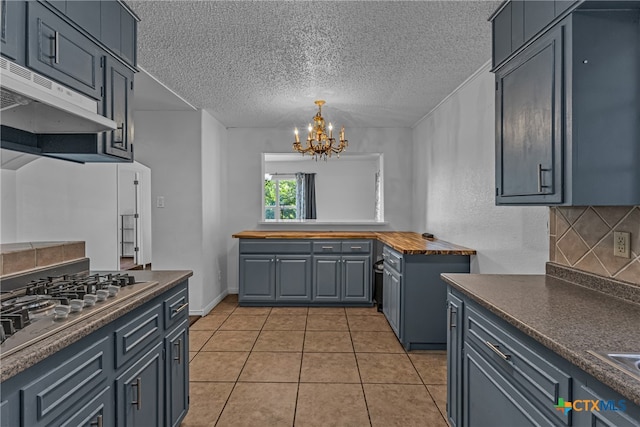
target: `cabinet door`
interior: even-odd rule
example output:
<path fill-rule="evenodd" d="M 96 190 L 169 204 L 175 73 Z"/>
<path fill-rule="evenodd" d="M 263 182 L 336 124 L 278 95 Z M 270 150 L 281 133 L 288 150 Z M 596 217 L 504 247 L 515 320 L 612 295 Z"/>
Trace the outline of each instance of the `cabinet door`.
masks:
<path fill-rule="evenodd" d="M 275 301 L 275 256 L 271 255 L 241 255 L 240 260 L 239 283 L 239 301 Z"/>
<path fill-rule="evenodd" d="M 121 36 L 121 42 L 120 49 L 121 57 L 131 65 L 136 67 L 137 61 L 137 52 L 136 48 L 137 44 L 137 22 L 132 15 L 127 12 L 123 7 L 120 8 L 121 20 L 121 24 L 120 28 Z"/>
<path fill-rule="evenodd" d="M 460 424 L 470 427 L 479 426 L 516 426 L 521 427 L 532 426 L 554 426 L 554 422 L 547 418 L 525 397 L 497 370 L 493 366 L 491 362 L 478 352 L 476 352 L 473 346 L 465 344 L 463 383 L 463 418 Z"/>
<path fill-rule="evenodd" d="M 543 29 L 547 25 L 551 23 L 555 16 L 555 6 L 553 1 L 541 0 L 524 0 L 524 39 L 529 40 Z"/>
<path fill-rule="evenodd" d="M 280 301 L 311 301 L 311 255 L 278 255 L 276 258 L 276 299 Z"/>
<path fill-rule="evenodd" d="M 20 43 L 24 43 L 24 39 L 19 33 L 24 24 L 24 21 L 21 22 L 21 18 L 24 19 L 23 13 L 24 7 L 24 3 L 16 1 L 6 0 L 0 0 L 0 52 L 4 56 L 14 60 L 18 60 L 18 50 L 21 48 Z"/>
<path fill-rule="evenodd" d="M 47 8 L 36 2 L 28 2 L 28 42 L 27 65 L 34 70 L 74 89 L 96 99 L 101 99 L 102 76 L 100 71 L 101 51 L 94 43 Z"/>
<path fill-rule="evenodd" d="M 450 293 L 448 295 L 448 329 L 447 352 L 447 416 L 451 426 L 456 427 L 462 419 L 462 401 L 461 397 L 462 389 L 462 349 L 463 343 L 462 339 L 463 319 L 463 301 Z"/>
<path fill-rule="evenodd" d="M 573 425 L 578 426 L 607 427 L 627 427 L 638 426 L 637 422 L 626 413 L 629 411 L 629 405 L 633 405 L 629 400 L 618 394 L 610 390 L 605 390 L 606 387 L 594 380 L 600 390 L 596 390 L 579 381 L 575 381 L 573 389 L 573 404 L 574 408 L 570 412 L 573 418 Z M 598 406 L 599 410 L 591 410 L 593 401 L 599 401 Z"/>
<path fill-rule="evenodd" d="M 496 204 L 530 204 L 541 203 L 550 204 L 562 202 L 562 187 L 561 183 L 562 171 L 562 98 L 563 88 L 562 67 L 562 28 L 556 27 L 530 46 L 496 73 Z"/>
<path fill-rule="evenodd" d="M 340 301 L 341 295 L 341 256 L 336 256 L 314 256 L 313 281 L 313 301 L 322 302 L 336 302 Z"/>
<path fill-rule="evenodd" d="M 386 270 L 383 282 L 383 312 L 396 336 L 401 339 L 400 317 L 401 315 L 401 276 Z"/>
<path fill-rule="evenodd" d="M 164 366 L 162 358 L 163 343 L 161 341 L 125 372 L 116 379 L 116 400 L 118 425 L 124 427 L 147 426 L 159 426 L 164 424 Z"/>
<path fill-rule="evenodd" d="M 342 256 L 343 271 L 342 278 L 342 300 L 346 302 L 371 302 L 371 261 L 369 256 Z"/>
<path fill-rule="evenodd" d="M 499 65 L 503 60 L 511 54 L 512 50 L 512 3 L 507 3 L 499 13 L 495 17 L 492 22 L 493 38 L 493 66 Z"/>
<path fill-rule="evenodd" d="M 179 425 L 186 415 L 189 405 L 189 373 L 188 366 L 189 362 L 188 347 L 188 320 L 185 321 L 166 336 L 165 343 L 166 347 L 164 352 L 167 356 L 166 385 L 166 409 L 167 425 L 174 427 Z"/>
<path fill-rule="evenodd" d="M 2 396 L 2 400 L 0 403 L 0 426 L 3 427 L 17 426 L 20 425 L 20 399 L 18 393 L 14 393 L 14 395 L 9 397 L 5 396 Z"/>
<path fill-rule="evenodd" d="M 105 56 L 105 93 L 104 102 L 105 110 L 103 115 L 113 120 L 118 124 L 118 128 L 112 131 L 108 131 L 101 134 L 104 139 L 104 149 L 107 154 L 128 160 L 133 160 L 133 114 L 132 110 L 133 96 L 133 85 L 134 73 L 109 56 Z"/>
<path fill-rule="evenodd" d="M 101 32 L 101 1 L 66 1 L 66 16 L 68 17 L 76 24 L 93 36 L 99 39 Z"/>

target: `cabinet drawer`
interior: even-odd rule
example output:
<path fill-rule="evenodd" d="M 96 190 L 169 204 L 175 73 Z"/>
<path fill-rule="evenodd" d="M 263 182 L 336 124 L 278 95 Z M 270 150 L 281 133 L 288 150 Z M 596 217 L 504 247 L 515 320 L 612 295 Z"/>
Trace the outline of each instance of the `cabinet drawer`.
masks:
<path fill-rule="evenodd" d="M 311 242 L 307 241 L 281 241 L 247 240 L 240 240 L 240 254 L 264 253 L 273 254 L 277 253 L 279 254 L 296 253 L 311 253 Z"/>
<path fill-rule="evenodd" d="M 403 255 L 395 251 L 387 246 L 383 247 L 383 256 L 385 268 L 390 268 L 401 274 L 403 265 Z"/>
<path fill-rule="evenodd" d="M 115 350 L 116 368 L 118 368 L 137 355 L 148 346 L 155 342 L 159 342 L 160 333 L 163 328 L 161 317 L 161 305 L 157 304 L 146 312 L 136 317 L 115 331 Z"/>
<path fill-rule="evenodd" d="M 371 249 L 371 241 L 342 241 L 342 253 L 370 253 Z"/>
<path fill-rule="evenodd" d="M 102 76 L 100 70 L 101 51 L 98 46 L 74 28 L 41 4 L 34 2 L 28 2 L 28 44 L 27 65 L 35 71 L 60 82 L 95 99 L 101 99 Z"/>
<path fill-rule="evenodd" d="M 163 303 L 164 315 L 164 325 L 165 329 L 168 329 L 182 319 L 186 319 L 188 316 L 188 290 L 186 282 L 177 287 L 170 296 L 165 299 Z"/>
<path fill-rule="evenodd" d="M 497 367 L 503 370 L 515 384 L 526 390 L 539 402 L 541 407 L 549 408 L 556 420 L 568 425 L 570 418 L 564 416 L 563 412 L 553 410 L 553 405 L 557 404 L 559 397 L 570 396 L 571 390 L 571 376 L 547 361 L 550 356 L 541 354 L 542 352 L 526 345 L 520 340 L 516 338 L 478 311 L 472 305 L 467 305 L 465 309 L 467 318 L 465 324 L 465 342 L 472 344 L 479 352 L 484 354 Z"/>
<path fill-rule="evenodd" d="M 342 245 L 340 241 L 320 241 L 316 242 L 313 242 L 313 253 L 340 253 L 342 250 Z"/>
<path fill-rule="evenodd" d="M 114 424 L 113 395 L 113 390 L 110 386 L 106 386 L 99 394 L 86 404 L 81 406 L 78 410 L 74 410 L 71 415 L 65 414 L 59 421 L 59 427 L 86 426 L 108 426 Z"/>
<path fill-rule="evenodd" d="M 22 419 L 25 426 L 50 424 L 55 418 L 69 411 L 74 404 L 87 397 L 100 384 L 106 381 L 112 354 L 110 350 L 108 336 L 104 338 L 58 366 L 43 366 L 43 370 L 50 370 L 45 375 L 30 383 L 21 390 L 22 400 Z"/>

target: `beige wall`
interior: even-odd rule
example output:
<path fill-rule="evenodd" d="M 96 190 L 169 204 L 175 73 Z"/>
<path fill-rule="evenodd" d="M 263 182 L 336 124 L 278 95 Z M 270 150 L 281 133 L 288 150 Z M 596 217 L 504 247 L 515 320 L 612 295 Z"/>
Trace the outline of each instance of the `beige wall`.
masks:
<path fill-rule="evenodd" d="M 550 250 L 549 259 L 559 264 L 570 266 L 583 271 L 635 284 L 640 284 L 640 206 L 622 206 L 620 207 L 566 207 L 550 208 Z M 625 231 L 631 233 L 631 258 L 627 259 L 613 256 L 613 231 Z"/>

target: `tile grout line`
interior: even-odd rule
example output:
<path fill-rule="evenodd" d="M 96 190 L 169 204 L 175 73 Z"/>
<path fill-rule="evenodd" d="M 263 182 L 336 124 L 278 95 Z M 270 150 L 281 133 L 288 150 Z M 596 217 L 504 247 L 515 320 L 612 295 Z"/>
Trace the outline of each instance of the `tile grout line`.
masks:
<path fill-rule="evenodd" d="M 355 362 L 356 360 L 356 366 L 360 380 L 360 384 L 363 395 L 366 410 L 369 421 L 370 426 L 373 426 L 369 409 L 369 404 L 368 404 L 363 381 L 359 366 L 357 354 L 355 350 L 355 346 L 353 342 L 351 327 L 349 323 L 349 319 L 347 315 L 347 324 L 349 332 L 349 335 L 352 346 Z M 345 314 L 346 316 L 346 309 Z"/>
<path fill-rule="evenodd" d="M 307 329 L 308 315 L 308 308 L 307 313 L 305 319 L 305 327 L 303 333 L 303 339 L 301 353 L 300 365 L 298 378 L 297 385 L 293 417 L 292 422 L 292 427 L 294 427 L 296 418 L 299 395 L 301 380 L 301 376 L 302 368 L 304 357 L 304 348 L 306 336 Z"/>

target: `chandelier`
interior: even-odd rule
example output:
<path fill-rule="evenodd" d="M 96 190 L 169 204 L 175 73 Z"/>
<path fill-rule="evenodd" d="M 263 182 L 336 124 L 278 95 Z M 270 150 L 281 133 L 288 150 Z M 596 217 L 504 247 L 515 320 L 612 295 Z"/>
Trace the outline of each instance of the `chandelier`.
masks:
<path fill-rule="evenodd" d="M 339 145 L 335 146 L 336 141 L 333 137 L 333 127 L 331 123 L 328 124 L 329 134 L 327 135 L 325 128 L 325 121 L 321 113 L 322 106 L 325 104 L 325 100 L 316 100 L 315 103 L 318 107 L 318 111 L 313 119 L 313 125 L 310 123 L 308 127 L 308 134 L 305 148 L 300 144 L 298 129 L 294 127 L 295 140 L 293 144 L 293 149 L 298 152 L 311 155 L 316 161 L 320 158 L 325 160 L 333 154 L 338 155 L 348 147 L 348 142 L 345 138 L 344 125 L 341 129 L 339 137 Z"/>

